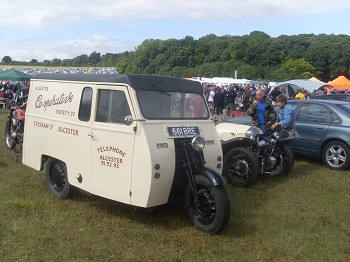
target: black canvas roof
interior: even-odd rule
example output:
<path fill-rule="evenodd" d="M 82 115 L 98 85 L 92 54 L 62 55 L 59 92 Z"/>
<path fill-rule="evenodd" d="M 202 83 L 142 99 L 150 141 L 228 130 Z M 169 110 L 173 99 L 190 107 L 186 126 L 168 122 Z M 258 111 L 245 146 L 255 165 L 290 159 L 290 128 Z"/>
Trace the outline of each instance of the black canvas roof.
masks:
<path fill-rule="evenodd" d="M 131 75 L 119 74 L 112 75 L 96 74 L 37 74 L 32 77 L 32 80 L 38 79 L 43 80 L 53 80 L 66 81 L 87 82 L 112 83 L 124 83 L 129 85 L 137 91 L 140 90 L 159 90 L 171 92 L 172 91 L 182 92 L 199 93 L 203 93 L 203 91 L 200 83 L 196 81 L 187 80 L 180 78 L 167 76 L 151 75 L 137 75 L 129 74 Z"/>

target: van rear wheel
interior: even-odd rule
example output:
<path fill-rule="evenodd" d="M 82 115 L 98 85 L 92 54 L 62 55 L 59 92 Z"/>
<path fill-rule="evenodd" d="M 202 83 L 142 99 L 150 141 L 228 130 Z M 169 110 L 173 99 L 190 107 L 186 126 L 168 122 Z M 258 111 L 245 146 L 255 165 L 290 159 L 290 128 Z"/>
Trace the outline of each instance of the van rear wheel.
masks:
<path fill-rule="evenodd" d="M 60 199 L 64 199 L 70 196 L 72 192 L 72 187 L 69 183 L 68 181 L 68 177 L 66 165 L 65 163 L 59 160 L 53 158 L 49 158 L 46 165 L 46 180 L 48 188 L 51 194 L 56 198 Z"/>

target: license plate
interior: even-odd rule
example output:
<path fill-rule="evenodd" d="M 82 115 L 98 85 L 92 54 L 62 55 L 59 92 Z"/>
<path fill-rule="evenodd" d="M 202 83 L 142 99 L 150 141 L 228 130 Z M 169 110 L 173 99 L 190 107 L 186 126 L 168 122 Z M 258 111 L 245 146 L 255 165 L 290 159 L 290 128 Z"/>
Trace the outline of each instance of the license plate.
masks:
<path fill-rule="evenodd" d="M 199 135 L 200 133 L 199 128 L 197 127 L 167 127 L 167 129 L 169 136 L 190 136 Z"/>

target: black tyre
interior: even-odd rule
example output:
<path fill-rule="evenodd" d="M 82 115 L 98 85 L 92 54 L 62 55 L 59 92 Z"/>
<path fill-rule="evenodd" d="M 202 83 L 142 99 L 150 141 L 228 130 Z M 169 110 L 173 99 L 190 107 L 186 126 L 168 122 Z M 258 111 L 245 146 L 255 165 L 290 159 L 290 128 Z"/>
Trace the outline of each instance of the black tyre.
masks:
<path fill-rule="evenodd" d="M 46 180 L 48 188 L 51 194 L 56 198 L 60 199 L 64 199 L 70 196 L 72 192 L 72 188 L 68 181 L 68 177 L 66 165 L 63 162 L 53 158 L 51 158 L 47 161 L 46 168 Z"/>
<path fill-rule="evenodd" d="M 349 168 L 350 162 L 350 151 L 348 146 L 342 142 L 338 141 L 332 141 L 327 144 L 322 153 L 322 158 L 325 165 L 331 169 L 336 170 L 344 170 Z"/>
<path fill-rule="evenodd" d="M 237 187 L 246 187 L 250 186 L 255 183 L 256 180 L 259 173 L 259 165 L 257 160 L 255 156 L 251 151 L 246 148 L 242 147 L 236 147 L 227 152 L 224 158 L 223 167 L 223 174 L 227 179 L 229 183 Z"/>
<path fill-rule="evenodd" d="M 280 149 L 279 151 L 281 155 L 282 163 L 282 171 L 281 175 L 287 175 L 292 169 L 294 165 L 294 155 L 292 151 L 288 145 L 284 144 L 280 144 Z"/>
<path fill-rule="evenodd" d="M 226 191 L 223 186 L 214 186 L 208 178 L 202 174 L 195 175 L 196 187 L 198 192 L 199 200 L 198 204 L 195 203 L 192 191 L 190 185 L 188 184 L 185 190 L 185 201 L 188 202 L 187 209 L 187 213 L 191 221 L 197 229 L 210 234 L 215 234 L 219 232 L 225 228 L 229 220 L 230 216 L 230 204 L 228 196 Z"/>
<path fill-rule="evenodd" d="M 14 141 L 11 137 L 11 131 L 10 127 L 11 123 L 10 124 L 10 119 L 6 122 L 5 129 L 5 142 L 6 148 L 10 149 L 8 150 L 13 150 L 14 146 Z"/>

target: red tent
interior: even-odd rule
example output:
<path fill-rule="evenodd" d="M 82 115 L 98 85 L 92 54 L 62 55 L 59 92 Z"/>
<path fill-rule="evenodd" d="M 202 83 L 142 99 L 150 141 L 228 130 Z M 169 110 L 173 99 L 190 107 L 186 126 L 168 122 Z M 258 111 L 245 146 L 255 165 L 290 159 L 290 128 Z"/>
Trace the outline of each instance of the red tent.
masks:
<path fill-rule="evenodd" d="M 340 76 L 335 79 L 327 83 L 327 84 L 332 86 L 337 89 L 345 89 L 350 90 L 350 80 L 349 80 L 344 76 Z"/>

